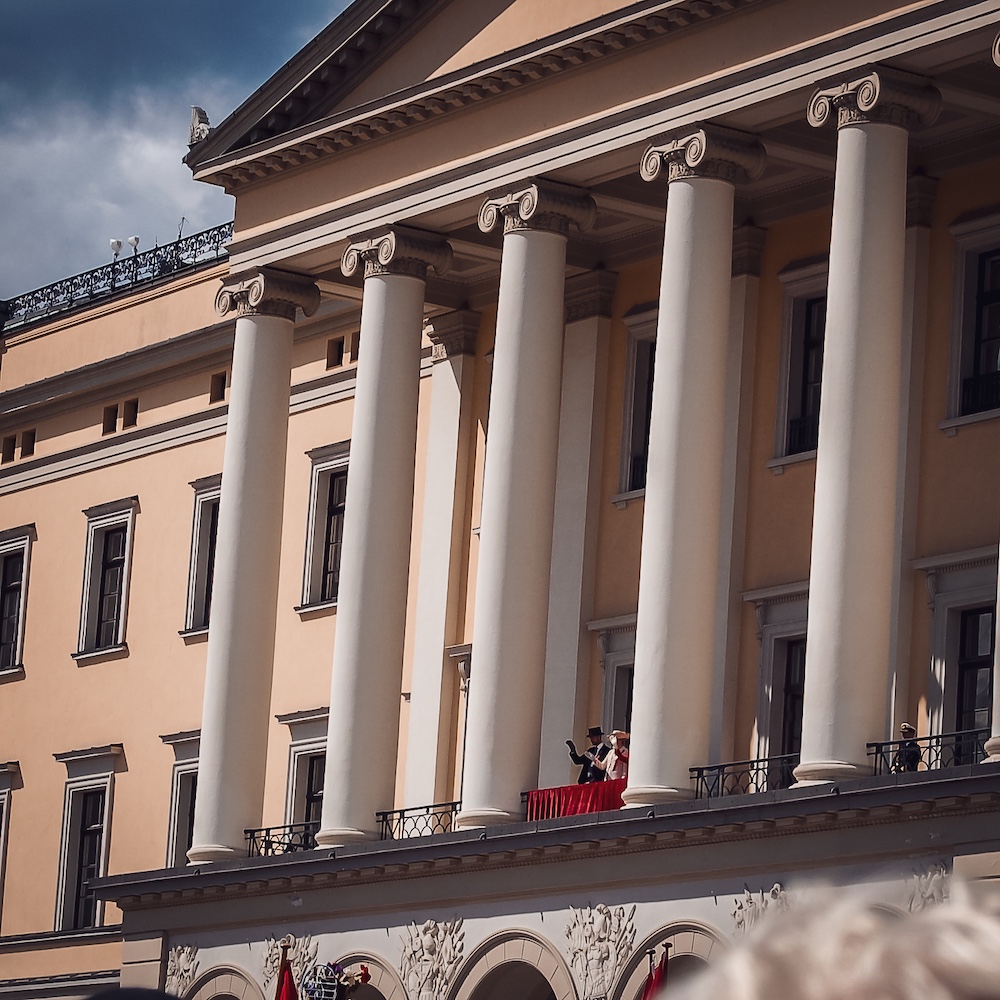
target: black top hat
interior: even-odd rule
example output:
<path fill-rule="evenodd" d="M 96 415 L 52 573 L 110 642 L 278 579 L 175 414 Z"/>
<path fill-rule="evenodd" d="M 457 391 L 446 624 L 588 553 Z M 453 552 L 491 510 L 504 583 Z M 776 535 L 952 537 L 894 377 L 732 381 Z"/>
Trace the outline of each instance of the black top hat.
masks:
<path fill-rule="evenodd" d="M 587 733 L 588 737 L 599 737 L 603 736 L 603 731 L 600 726 L 594 726 L 589 728 Z"/>

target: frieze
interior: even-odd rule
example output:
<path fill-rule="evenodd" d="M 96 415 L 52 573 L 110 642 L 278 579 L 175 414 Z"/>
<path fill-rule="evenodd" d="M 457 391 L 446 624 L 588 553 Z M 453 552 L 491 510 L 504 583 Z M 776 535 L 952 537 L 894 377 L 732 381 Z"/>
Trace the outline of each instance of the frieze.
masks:
<path fill-rule="evenodd" d="M 450 921 L 426 920 L 419 928 L 414 922 L 406 929 L 400 961 L 400 972 L 410 1000 L 441 1000 L 463 958 L 464 942 L 463 919 L 458 918 Z"/>
<path fill-rule="evenodd" d="M 282 950 L 287 947 L 287 957 L 297 989 L 301 992 L 305 983 L 313 978 L 317 961 L 318 945 L 309 934 L 298 937 L 292 934 L 288 934 L 280 939 L 270 937 L 265 940 L 262 968 L 263 982 L 266 993 L 270 983 L 276 979 L 281 964 Z"/>
<path fill-rule="evenodd" d="M 627 909 L 621 905 L 613 909 L 602 902 L 593 907 L 570 908 L 570 919 L 565 929 L 571 966 L 580 986 L 582 1000 L 591 1000 L 609 995 L 613 984 L 633 949 L 636 933 L 634 921 L 636 906 Z"/>
<path fill-rule="evenodd" d="M 787 893 L 782 884 L 775 882 L 767 893 L 762 888 L 756 897 L 745 884 L 743 897 L 734 899 L 735 908 L 732 912 L 734 923 L 734 932 L 738 935 L 746 935 L 757 925 L 767 912 L 782 912 L 790 909 L 790 901 Z"/>
<path fill-rule="evenodd" d="M 165 992 L 181 997 L 190 988 L 197 974 L 199 964 L 198 959 L 198 945 L 175 945 L 168 951 L 165 985 Z"/>
<path fill-rule="evenodd" d="M 914 871 L 910 881 L 907 908 L 910 913 L 919 912 L 947 901 L 950 895 L 949 874 L 945 865 L 939 862 Z"/>

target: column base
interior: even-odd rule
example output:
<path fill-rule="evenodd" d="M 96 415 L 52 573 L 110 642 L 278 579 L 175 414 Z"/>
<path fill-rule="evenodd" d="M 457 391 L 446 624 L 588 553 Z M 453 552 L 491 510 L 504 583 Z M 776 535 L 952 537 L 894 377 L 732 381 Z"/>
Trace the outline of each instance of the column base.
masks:
<path fill-rule="evenodd" d="M 1000 762 L 1000 734 L 989 738 L 983 746 L 987 756 L 982 763 L 993 763 Z"/>
<path fill-rule="evenodd" d="M 368 831 L 352 828 L 332 828 L 320 830 L 315 836 L 317 848 L 332 848 L 357 843 L 378 840 L 378 834 L 373 831 Z"/>
<path fill-rule="evenodd" d="M 523 822 L 525 818 L 523 813 L 515 813 L 499 809 L 486 807 L 482 808 L 463 810 L 458 813 L 455 819 L 455 828 L 460 829 L 469 829 L 487 827 L 513 823 Z"/>
<path fill-rule="evenodd" d="M 838 781 L 858 779 L 870 776 L 872 772 L 871 766 L 842 761 L 813 761 L 801 763 L 792 770 L 796 781 L 792 787 L 806 787 L 814 785 L 834 783 Z"/>
<path fill-rule="evenodd" d="M 246 857 L 246 849 L 238 850 L 228 846 L 219 844 L 210 844 L 206 845 L 194 845 L 187 852 L 188 865 L 194 865 L 209 862 L 228 860 L 236 858 Z"/>
<path fill-rule="evenodd" d="M 637 808 L 654 806 L 660 804 L 693 799 L 694 795 L 693 789 L 653 785 L 655 786 L 629 786 L 621 795 L 626 808 Z"/>

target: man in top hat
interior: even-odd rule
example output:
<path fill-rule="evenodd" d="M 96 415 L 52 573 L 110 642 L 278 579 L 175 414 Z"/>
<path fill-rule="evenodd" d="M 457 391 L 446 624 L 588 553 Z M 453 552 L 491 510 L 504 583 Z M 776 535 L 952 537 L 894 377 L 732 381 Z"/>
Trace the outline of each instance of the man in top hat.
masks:
<path fill-rule="evenodd" d="M 605 771 L 597 765 L 602 762 L 611 749 L 604 741 L 604 735 L 602 730 L 599 726 L 589 727 L 587 735 L 591 745 L 582 755 L 577 753 L 575 743 L 571 740 L 566 741 L 570 757 L 574 764 L 581 766 L 581 771 L 577 783 L 586 783 L 605 780 Z"/>
<path fill-rule="evenodd" d="M 904 721 L 900 726 L 901 739 L 894 757 L 892 768 L 893 772 L 913 772 L 917 771 L 922 758 L 920 747 L 916 740 L 916 728 Z"/>

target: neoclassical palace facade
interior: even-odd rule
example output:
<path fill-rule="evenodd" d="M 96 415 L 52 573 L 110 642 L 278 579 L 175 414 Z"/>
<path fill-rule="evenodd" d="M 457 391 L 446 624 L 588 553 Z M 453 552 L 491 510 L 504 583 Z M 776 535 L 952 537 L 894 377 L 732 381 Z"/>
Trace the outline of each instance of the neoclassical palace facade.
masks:
<path fill-rule="evenodd" d="M 953 872 L 973 881 L 1000 877 L 1000 694 L 995 653 L 1000 477 L 1000 0 L 357 0 L 220 125 L 196 112 L 187 161 L 195 178 L 236 195 L 235 223 L 2 302 L 0 404 L 0 997 L 82 997 L 107 984 L 159 986 L 187 1000 L 272 997 L 283 944 L 301 992 L 328 996 L 327 963 L 371 970 L 359 1000 L 634 1000 L 666 944 L 674 982 L 732 946 L 767 910 L 792 908 L 814 884 L 866 885 L 880 904 L 906 911 L 942 904 Z M 598 811 L 585 812 L 565 744 L 597 725 L 631 732 L 630 775 Z"/>

